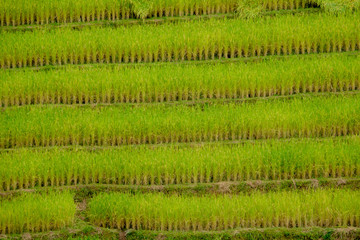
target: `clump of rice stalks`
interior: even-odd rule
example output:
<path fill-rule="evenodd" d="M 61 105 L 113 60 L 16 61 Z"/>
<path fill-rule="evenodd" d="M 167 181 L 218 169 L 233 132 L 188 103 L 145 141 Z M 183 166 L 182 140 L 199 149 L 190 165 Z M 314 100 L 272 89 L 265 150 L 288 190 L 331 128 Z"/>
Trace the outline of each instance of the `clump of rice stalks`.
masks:
<path fill-rule="evenodd" d="M 356 11 L 360 9 L 360 1 L 356 0 L 320 0 L 316 1 L 316 3 L 329 14 L 333 15 L 337 15 L 350 13 L 354 11 Z"/>
<path fill-rule="evenodd" d="M 154 25 L 139 25 L 130 27 L 108 28 L 88 28 L 77 31 L 62 28 L 49 31 L 20 32 L 0 34 L 0 68 L 9 68 L 69 64 L 102 63 L 122 63 L 155 62 L 195 60 L 211 60 L 227 58 L 241 58 L 274 55 L 282 55 L 354 51 L 360 49 L 360 18 L 358 14 L 354 14 L 342 16 L 332 16 L 322 14 L 298 16 L 288 15 L 274 18 L 261 18 L 251 21 L 243 19 L 229 19 L 202 21 L 180 22 L 172 24 Z"/>
<path fill-rule="evenodd" d="M 153 1 L 143 0 L 129 0 L 132 5 L 133 10 L 136 15 L 137 18 L 144 19 L 148 17 L 152 8 Z"/>
<path fill-rule="evenodd" d="M 257 0 L 239 0 L 238 3 L 236 11 L 236 15 L 241 18 L 249 19 L 253 19 L 259 16 L 264 12 L 266 11 L 266 9 L 263 4 L 262 6 Z"/>
<path fill-rule="evenodd" d="M 252 143 L 245 143 L 237 145 L 225 145 L 221 143 L 213 145 L 205 145 L 193 147 L 168 146 L 153 148 L 143 146 L 139 147 L 124 147 L 120 149 L 107 149 L 91 151 L 77 149 L 71 150 L 58 149 L 40 150 L 21 149 L 2 154 L 2 159 L 0 163 L 0 189 L 5 191 L 40 187 L 85 184 L 152 185 L 202 183 L 212 183 L 226 181 L 273 180 L 354 177 L 360 175 L 360 138 L 358 136 L 342 139 L 296 139 L 288 141 L 271 140 Z"/>
<path fill-rule="evenodd" d="M 61 228 L 73 223 L 76 207 L 74 203 L 72 194 L 66 192 L 64 193 L 52 193 L 40 195 L 38 194 L 25 194 L 19 197 L 9 200 L 0 200 L 0 234 L 8 234 L 28 232 L 34 232 L 47 231 Z"/>
<path fill-rule="evenodd" d="M 312 227 L 316 226 L 323 227 L 347 226 L 360 227 L 360 191 L 338 190 L 319 190 L 313 191 L 271 192 L 266 194 L 256 193 L 249 195 L 238 195 L 234 196 L 222 195 L 207 195 L 199 197 L 156 194 L 125 194 L 115 193 L 98 195 L 90 202 L 88 215 L 91 222 L 99 226 L 122 229 L 153 230 L 192 230 L 196 231 L 209 230 L 224 230 L 237 228 L 294 227 Z"/>
<path fill-rule="evenodd" d="M 262 101 L 251 103 L 220 105 L 210 105 L 182 106 L 170 107 L 161 105 L 157 106 L 136 106 L 83 108 L 65 107 L 38 107 L 8 108 L 0 113 L 0 148 L 8 148 L 29 146 L 104 145 L 110 145 L 114 146 L 126 144 L 194 142 L 251 139 L 287 138 L 292 137 L 319 137 L 353 135 L 360 133 L 360 95 L 353 96 L 323 97 L 286 100 Z"/>

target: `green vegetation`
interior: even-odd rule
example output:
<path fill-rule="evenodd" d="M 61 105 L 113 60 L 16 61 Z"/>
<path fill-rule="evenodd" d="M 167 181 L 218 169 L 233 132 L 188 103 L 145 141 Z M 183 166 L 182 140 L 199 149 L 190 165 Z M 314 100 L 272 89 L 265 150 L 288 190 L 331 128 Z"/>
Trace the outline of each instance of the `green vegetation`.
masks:
<path fill-rule="evenodd" d="M 301 93 L 338 92 L 360 89 L 360 60 L 358 56 L 353 57 L 345 56 L 332 56 L 330 57 L 293 58 L 282 61 L 276 60 L 270 60 L 259 63 L 244 63 L 192 65 L 141 66 L 132 68 L 116 67 L 87 68 L 67 67 L 61 70 L 37 71 L 28 70 L 19 71 L 0 70 L 0 106 L 13 106 L 31 104 L 55 104 L 124 103 L 144 103 L 178 101 L 196 101 L 216 99 L 243 99 L 255 97 L 281 96 Z"/>
<path fill-rule="evenodd" d="M 354 11 L 358 11 L 360 8 L 360 1 L 358 0 L 317 0 L 317 4 L 322 8 L 323 8 L 326 13 L 335 15 L 344 14 L 350 13 Z"/>
<path fill-rule="evenodd" d="M 293 240 L 297 240 L 301 239 L 308 240 L 316 240 L 320 239 L 335 240 L 340 240 L 357 239 L 360 235 L 360 228 L 349 227 L 345 228 L 333 227 L 324 228 L 318 227 L 294 228 L 285 228 L 281 227 L 277 228 L 239 228 L 230 230 L 218 231 L 163 231 L 141 230 L 132 230 L 123 231 L 118 229 L 96 228 L 91 225 L 86 225 L 79 229 L 69 229 L 69 232 L 63 231 L 55 231 L 40 233 L 33 233 L 25 235 L 27 237 L 32 237 L 32 239 L 47 239 L 90 240 L 117 240 L 126 237 L 127 240 L 142 240 L 146 239 L 151 240 L 167 239 L 172 240 L 182 240 L 186 239 L 193 240 L 261 240 L 265 239 L 274 240 L 282 239 Z M 24 238 L 24 235 L 16 234 L 12 234 L 11 239 L 20 239 Z"/>
<path fill-rule="evenodd" d="M 50 193 L 42 195 L 36 194 L 25 194 L 17 198 L 9 200 L 0 200 L 0 233 L 4 234 L 41 231 L 47 231 L 61 228 L 73 223 L 76 207 L 73 200 L 72 194 L 64 192 L 66 193 Z"/>
<path fill-rule="evenodd" d="M 244 0 L 168 0 L 105 0 L 95 1 L 77 0 L 76 2 L 69 0 L 38 0 L 29 2 L 25 0 L 0 0 L 0 26 L 32 24 L 64 23 L 81 22 L 108 20 L 116 20 L 134 18 L 138 18 L 142 19 L 156 17 L 164 17 L 220 14 L 233 13 L 243 5 Z M 256 4 L 267 10 L 295 9 L 308 7 L 310 5 L 315 5 L 309 0 L 256 0 Z"/>
<path fill-rule="evenodd" d="M 131 240 L 139 239 L 156 240 L 160 239 L 183 240 L 185 239 L 198 240 L 264 240 L 262 239 L 273 240 L 283 239 L 292 240 L 297 240 L 301 239 L 306 240 L 316 240 L 320 239 L 335 240 L 342 240 L 355 239 L 360 236 L 360 230 L 357 228 L 327 228 L 313 227 L 311 228 L 257 228 L 243 229 L 239 228 L 235 230 L 219 231 L 155 231 L 143 230 L 129 231 L 126 235 L 126 239 Z"/>
<path fill-rule="evenodd" d="M 271 180 L 349 177 L 356 177 L 360 175 L 360 138 L 356 136 L 338 140 L 326 139 L 322 140 L 304 139 L 285 141 L 268 140 L 260 143 L 244 143 L 240 145 L 204 145 L 195 147 L 163 146 L 153 149 L 146 147 L 125 147 L 118 149 L 111 149 L 92 151 L 81 150 L 76 148 L 70 151 L 57 148 L 48 150 L 36 150 L 22 149 L 2 154 L 2 160 L 0 164 L 0 188 L 6 191 L 18 189 L 25 189 L 44 186 L 57 186 L 98 183 L 103 184 L 125 184 L 130 185 L 204 183 L 209 183 L 225 181 Z"/>
<path fill-rule="evenodd" d="M 39 146 L 89 145 L 93 146 L 151 143 L 166 143 L 252 139 L 302 137 L 318 137 L 352 135 L 360 133 L 360 95 L 353 96 L 344 96 L 309 98 L 287 100 L 259 101 L 252 103 L 217 105 L 178 106 L 170 107 L 161 105 L 157 106 L 138 106 L 82 108 L 70 107 L 58 107 L 48 106 L 9 108 L 0 113 L 0 126 L 0 148 Z"/>
<path fill-rule="evenodd" d="M 360 49 L 360 18 L 358 14 L 354 14 L 343 16 L 329 16 L 321 13 L 320 15 L 289 16 L 287 15 L 274 18 L 264 18 L 251 21 L 235 19 L 183 22 L 174 24 L 152 25 L 142 25 L 129 27 L 109 28 L 87 28 L 80 31 L 74 31 L 70 29 L 42 30 L 31 32 L 20 32 L 0 34 L 0 67 L 3 68 L 65 64 L 101 63 L 146 62 L 196 60 L 257 56 L 336 52 L 347 51 L 352 51 Z"/>
<path fill-rule="evenodd" d="M 0 238 L 21 239 L 254 239 L 360 239 L 360 0 L 40 0 L 0 0 Z"/>
<path fill-rule="evenodd" d="M 117 193 L 101 194 L 93 198 L 89 205 L 88 217 L 92 223 L 100 226 L 124 229 L 175 230 L 224 230 L 239 227 L 304 227 L 319 226 L 323 227 L 336 226 L 351 226 L 358 227 L 360 223 L 360 195 L 359 191 L 339 190 L 320 190 L 316 191 L 303 191 L 281 192 L 263 194 L 258 192 L 251 195 L 213 195 L 197 197 L 156 194 L 137 194 L 133 195 Z"/>

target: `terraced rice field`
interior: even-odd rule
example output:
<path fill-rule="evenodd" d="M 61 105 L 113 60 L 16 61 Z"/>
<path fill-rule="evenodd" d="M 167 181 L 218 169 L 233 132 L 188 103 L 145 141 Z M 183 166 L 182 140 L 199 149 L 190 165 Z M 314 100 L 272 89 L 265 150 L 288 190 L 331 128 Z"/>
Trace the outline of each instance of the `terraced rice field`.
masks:
<path fill-rule="evenodd" d="M 0 238 L 19 239 L 360 239 L 360 0 L 118 0 L 78 1 L 60 0 L 0 0 Z"/>

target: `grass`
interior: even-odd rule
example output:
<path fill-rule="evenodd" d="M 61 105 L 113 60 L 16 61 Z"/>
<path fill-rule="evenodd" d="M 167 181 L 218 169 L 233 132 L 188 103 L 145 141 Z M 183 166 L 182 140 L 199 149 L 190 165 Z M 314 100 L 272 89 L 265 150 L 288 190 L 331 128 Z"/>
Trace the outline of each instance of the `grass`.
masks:
<path fill-rule="evenodd" d="M 213 183 L 225 181 L 274 180 L 298 179 L 355 177 L 360 175 L 360 138 L 356 136 L 338 140 L 326 139 L 321 141 L 310 139 L 283 141 L 270 140 L 258 143 L 246 143 L 238 145 L 203 145 L 195 147 L 163 146 L 153 149 L 144 146 L 140 147 L 127 147 L 116 149 L 89 151 L 79 149 L 65 150 L 58 148 L 47 150 L 36 150 L 22 149 L 2 154 L 0 165 L 0 189 L 5 191 L 38 187 L 98 184 L 135 185 L 156 185 L 202 183 Z"/>
<path fill-rule="evenodd" d="M 62 27 L 71 28 L 74 30 L 78 30 L 87 27 L 93 27 L 97 26 L 106 27 L 111 27 L 115 28 L 121 26 L 144 25 L 151 24 L 160 25 L 165 23 L 198 20 L 218 19 L 222 19 L 227 18 L 227 19 L 238 18 L 238 13 L 228 13 L 226 14 L 218 14 L 185 16 L 163 17 L 157 17 L 145 19 L 126 19 L 109 21 L 109 20 L 94 21 L 88 22 L 59 23 L 44 24 L 42 25 L 37 24 L 13 26 L 4 26 L 0 27 L 0 31 L 6 32 L 17 31 L 33 31 L 37 29 L 43 29 L 64 28 Z M 258 13 L 258 17 L 270 16 L 273 17 L 290 14 L 295 15 L 313 14 L 314 13 L 322 12 L 323 10 L 319 8 L 299 8 L 295 9 L 291 9 L 277 10 L 269 11 L 265 10 Z"/>
<path fill-rule="evenodd" d="M 360 0 L 98 0 L 94 1 L 78 0 L 0 0 L 0 238 L 155 239 L 268 239 L 283 238 L 304 239 L 359 238 L 360 230 L 360 28 Z"/>
<path fill-rule="evenodd" d="M 351 96 L 310 99 L 295 99 L 291 101 L 281 101 L 247 103 L 240 105 L 216 105 L 191 107 L 181 106 L 170 108 L 165 106 L 139 107 L 100 107 L 92 109 L 88 107 L 79 109 L 70 107 L 63 108 L 53 107 L 29 107 L 22 109 L 9 109 L 4 111 L 3 126 L 10 126 L 3 129 L 2 135 L 9 145 L 18 146 L 43 146 L 76 144 L 91 145 L 112 145 L 138 143 L 159 143 L 219 140 L 254 139 L 299 136 L 316 136 L 356 134 L 358 130 L 357 107 L 359 95 Z M 292 114 L 292 108 L 298 108 L 298 114 Z M 275 111 L 280 116 L 274 120 Z M 334 109 L 332 104 L 338 104 L 338 108 Z M 59 123 L 63 126 L 59 130 Z"/>
<path fill-rule="evenodd" d="M 289 100 L 259 101 L 252 103 L 221 105 L 199 105 L 191 107 L 181 105 L 176 107 L 156 106 L 138 106 L 81 108 L 71 107 L 28 107 L 2 110 L 0 120 L 0 148 L 43 146 L 55 146 L 78 145 L 97 146 L 151 143 L 166 143 L 254 139 L 301 137 L 317 137 L 338 136 L 359 134 L 360 120 L 360 95 L 346 96 L 341 96 L 295 99 Z"/>
<path fill-rule="evenodd" d="M 317 3 L 325 12 L 329 14 L 336 15 L 347 14 L 352 12 L 357 11 L 360 9 L 360 1 L 356 0 L 318 0 Z"/>
<path fill-rule="evenodd" d="M 255 20 L 228 19 L 218 20 L 184 22 L 172 24 L 164 24 L 159 26 L 149 25 L 113 28 L 87 28 L 80 31 L 73 31 L 69 29 L 42 30 L 31 32 L 20 32 L 0 34 L 0 68 L 6 68 L 66 64 L 103 63 L 150 62 L 169 61 L 202 60 L 225 58 L 236 58 L 256 56 L 320 53 L 360 50 L 360 18 L 358 14 L 351 14 L 343 16 L 331 16 L 324 14 L 311 14 L 302 16 L 281 16 L 274 18 L 263 18 Z"/>
<path fill-rule="evenodd" d="M 332 56 L 328 57 L 292 58 L 285 61 L 273 60 L 257 63 L 235 63 L 215 65 L 211 64 L 197 65 L 137 66 L 133 68 L 115 67 L 88 68 L 80 69 L 76 67 L 67 67 L 61 70 L 35 71 L 30 70 L 18 71 L 0 70 L 0 106 L 15 106 L 33 104 L 55 104 L 144 103 L 182 101 L 192 101 L 218 99 L 243 99 L 257 97 L 282 96 L 303 93 L 332 92 L 340 92 L 360 89 L 360 60 L 358 56 L 353 57 L 345 56 Z"/>
<path fill-rule="evenodd" d="M 76 207 L 73 200 L 72 194 L 68 193 L 51 193 L 42 195 L 36 194 L 25 194 L 12 200 L 0 200 L 0 211 L 1 215 L 0 220 L 0 233 L 7 234 L 29 232 L 47 231 L 64 227 L 73 223 Z"/>
<path fill-rule="evenodd" d="M 200 0 L 151 0 L 147 1 L 141 0 L 105 0 L 89 2 L 85 0 L 79 0 L 75 2 L 68 0 L 59 0 L 55 1 L 45 0 L 38 0 L 30 3 L 25 0 L 0 0 L 0 26 L 14 26 L 32 24 L 70 23 L 77 22 L 84 22 L 108 20 L 114 21 L 132 18 L 143 19 L 157 17 L 191 16 L 196 15 L 204 15 L 232 13 L 243 7 L 244 3 L 248 6 L 247 1 L 243 0 L 208 0 L 204 1 Z M 270 10 L 295 9 L 307 7 L 316 4 L 308 0 L 256 0 L 255 4 L 265 10 Z"/>
<path fill-rule="evenodd" d="M 258 192 L 251 195 L 225 195 L 219 196 L 207 195 L 199 197 L 156 194 L 123 194 L 119 193 L 101 194 L 93 198 L 89 205 L 88 216 L 90 221 L 96 225 L 121 229 L 164 230 L 225 230 L 240 227 L 244 228 L 253 227 L 263 228 L 268 227 L 306 227 L 319 226 L 323 227 L 338 226 L 349 226 L 358 227 L 360 223 L 360 195 L 358 191 L 340 190 L 318 190 L 316 191 L 303 191 L 281 192 L 263 194 Z"/>

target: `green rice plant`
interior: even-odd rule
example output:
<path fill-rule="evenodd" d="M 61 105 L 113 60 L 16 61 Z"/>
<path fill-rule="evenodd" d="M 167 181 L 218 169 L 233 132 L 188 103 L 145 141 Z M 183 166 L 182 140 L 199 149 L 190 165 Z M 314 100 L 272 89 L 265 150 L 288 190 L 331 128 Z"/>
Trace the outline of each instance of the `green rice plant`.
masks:
<path fill-rule="evenodd" d="M 29 2 L 24 0 L 17 1 L 13 0 L 0 0 L 0 22 L 1 26 L 8 26 L 10 25 L 15 26 L 29 24 L 42 24 L 59 23 L 84 22 L 104 20 L 114 20 L 127 19 L 131 16 L 130 1 L 126 0 L 111 0 L 91 1 L 91 2 L 84 0 L 73 1 L 69 0 L 38 0 Z"/>
<path fill-rule="evenodd" d="M 73 31 L 69 29 L 41 30 L 30 32 L 16 32 L 0 34 L 0 68 L 7 68 L 67 64 L 104 63 L 153 62 L 195 60 L 204 60 L 224 58 L 234 58 L 279 55 L 339 52 L 346 51 L 354 51 L 360 49 L 360 18 L 358 14 L 354 14 L 342 16 L 330 16 L 323 14 L 298 16 L 287 15 L 274 18 L 263 18 L 250 21 L 239 19 L 228 19 L 171 23 L 159 25 L 140 25 L 128 27 L 110 28 L 88 28 L 78 31 Z"/>
<path fill-rule="evenodd" d="M 138 66 L 133 68 L 115 67 L 84 68 L 70 67 L 45 71 L 36 71 L 28 70 L 22 71 L 0 70 L 0 106 L 4 107 L 34 104 L 65 104 L 124 103 L 146 103 L 184 101 L 197 101 L 215 99 L 243 99 L 257 97 L 284 96 L 302 93 L 337 92 L 360 90 L 360 57 L 336 56 L 331 57 L 291 58 L 285 61 L 271 60 L 258 63 L 244 63 L 192 65 Z"/>
<path fill-rule="evenodd" d="M 31 146 L 102 145 L 110 145 L 114 146 L 128 144 L 194 142 L 248 139 L 261 139 L 299 137 L 318 137 L 352 135 L 360 134 L 360 95 L 346 96 L 336 96 L 313 98 L 297 98 L 289 100 L 280 99 L 272 101 L 265 101 L 247 102 L 242 104 L 181 106 L 172 107 L 161 105 L 156 106 L 86 107 L 82 108 L 72 107 L 37 106 L 5 109 L 0 113 L 0 148 L 7 148 Z"/>
<path fill-rule="evenodd" d="M 156 194 L 135 194 L 135 195 L 120 193 L 101 194 L 93 198 L 89 205 L 88 217 L 92 223 L 101 226 L 121 229 L 154 230 L 195 230 L 199 231 L 206 230 L 224 230 L 238 228 L 246 228 L 285 227 L 289 228 L 298 227 L 311 227 L 315 226 L 324 227 L 347 226 L 360 227 L 360 191 L 338 190 L 318 190 L 314 191 L 271 192 L 264 194 L 259 192 L 249 195 L 225 195 L 183 196 Z"/>
<path fill-rule="evenodd" d="M 0 164 L 0 190 L 7 191 L 19 189 L 26 189 L 45 186 L 61 186 L 95 184 L 140 185 L 155 185 L 201 183 L 212 183 L 226 181 L 271 180 L 354 177 L 360 176 L 360 137 L 316 140 L 312 139 L 296 139 L 288 141 L 270 140 L 252 143 L 248 142 L 234 145 L 215 144 L 190 147 L 182 146 L 164 146 L 153 148 L 143 146 L 139 147 L 123 147 L 119 149 L 100 149 L 96 151 L 90 151 L 79 149 L 66 150 L 59 148 L 40 150 L 20 149 L 2 154 Z"/>
<path fill-rule="evenodd" d="M 29 2 L 25 0 L 0 0 L 0 26 L 14 26 L 30 24 L 70 23 L 75 22 L 84 22 L 108 20 L 120 20 L 132 18 L 137 18 L 141 19 L 157 17 L 166 17 L 223 14 L 232 13 L 243 6 L 242 0 L 159 0 L 103 0 L 95 1 L 77 0 L 76 2 L 69 0 L 38 0 Z M 256 0 L 256 4 L 261 6 L 265 10 L 271 10 L 294 9 L 303 8 L 314 5 L 313 1 L 307 0 Z"/>
<path fill-rule="evenodd" d="M 321 59 L 316 58 L 306 59 L 293 59 L 289 61 L 272 61 L 259 64 L 247 64 L 239 63 L 227 65 L 183 66 L 147 67 L 138 67 L 134 69 L 122 68 L 106 69 L 87 69 L 67 68 L 63 71 L 35 72 L 31 71 L 17 72 L 3 71 L 1 82 L 0 100 L 3 106 L 24 104 L 63 103 L 89 103 L 91 99 L 97 103 L 128 102 L 144 102 L 184 100 L 196 100 L 210 98 L 228 98 L 253 97 L 290 94 L 302 92 L 337 91 L 355 90 L 359 88 L 357 72 L 359 62 L 358 58 L 337 57 Z M 86 96 L 87 102 L 83 96 L 92 93 L 94 96 Z M 68 98 L 62 97 L 63 93 L 69 94 Z M 273 84 L 267 83 L 267 81 L 274 82 Z M 187 94 L 179 94 L 187 91 Z"/>
<path fill-rule="evenodd" d="M 0 200 L 0 234 L 8 234 L 28 232 L 34 232 L 47 231 L 61 228 L 73 223 L 76 207 L 74 203 L 72 194 L 65 192 L 63 193 L 52 193 L 40 195 L 41 194 L 24 194 L 19 197 L 14 198 L 10 200 L 5 200 L 7 199 Z"/>
<path fill-rule="evenodd" d="M 242 0 L 244 1 L 239 1 L 239 3 L 237 7 L 236 14 L 239 17 L 249 19 L 253 19 L 260 16 L 266 10 L 265 6 L 260 4 L 255 0 Z"/>
<path fill-rule="evenodd" d="M 358 11 L 360 8 L 360 1 L 358 0 L 317 0 L 316 2 L 326 13 L 335 15 L 344 14 L 350 13 L 354 11 Z"/>

